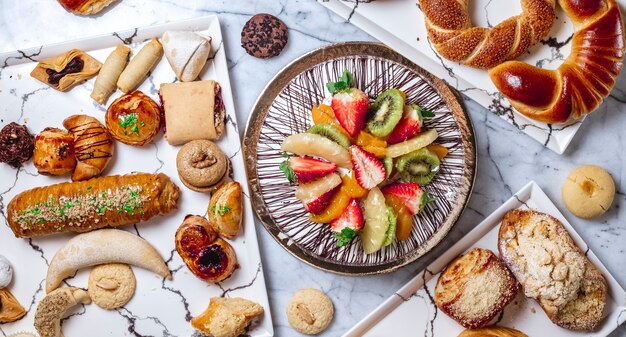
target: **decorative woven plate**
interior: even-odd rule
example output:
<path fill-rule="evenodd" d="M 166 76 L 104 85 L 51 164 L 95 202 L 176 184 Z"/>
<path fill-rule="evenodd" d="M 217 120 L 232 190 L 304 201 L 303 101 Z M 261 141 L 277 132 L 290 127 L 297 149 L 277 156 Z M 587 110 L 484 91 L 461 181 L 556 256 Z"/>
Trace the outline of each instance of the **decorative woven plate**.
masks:
<path fill-rule="evenodd" d="M 252 110 L 244 136 L 244 155 L 254 210 L 265 227 L 280 245 L 302 261 L 324 270 L 342 274 L 354 274 L 363 275 L 389 272 L 416 260 L 431 249 L 444 238 L 457 220 L 468 200 L 474 182 L 476 153 L 473 130 L 468 116 L 457 98 L 446 84 L 381 43 L 350 42 L 331 45 L 313 51 L 297 59 L 279 72 L 263 91 Z M 313 224 L 302 204 L 294 195 L 296 187 L 290 185 L 278 166 L 284 160 L 280 146 L 288 135 L 305 132 L 312 124 L 311 108 L 330 98 L 325 84 L 340 77 L 345 69 L 354 73 L 354 84 L 372 98 L 389 88 L 397 88 L 407 93 L 407 102 L 415 103 L 435 113 L 435 117 L 426 123 L 426 128 L 435 128 L 440 135 L 436 142 L 448 148 L 450 153 L 444 159 L 437 177 L 424 188 L 436 197 L 436 201 L 428 205 L 422 213 L 414 217 L 414 224 L 410 238 L 405 241 L 397 241 L 373 254 L 365 255 L 358 237 L 345 247 L 336 247 L 329 225 Z"/>

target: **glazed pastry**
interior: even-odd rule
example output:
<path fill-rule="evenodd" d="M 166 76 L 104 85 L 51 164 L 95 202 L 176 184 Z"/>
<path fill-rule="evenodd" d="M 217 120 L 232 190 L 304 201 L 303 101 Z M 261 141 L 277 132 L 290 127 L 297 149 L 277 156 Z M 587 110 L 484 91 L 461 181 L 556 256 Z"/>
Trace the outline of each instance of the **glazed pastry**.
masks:
<path fill-rule="evenodd" d="M 106 114 L 106 125 L 113 138 L 128 145 L 142 146 L 151 141 L 159 131 L 161 122 L 160 109 L 156 102 L 140 91 L 135 91 L 130 94 L 124 95 L 115 100 L 108 108 Z"/>
<path fill-rule="evenodd" d="M 39 303 L 35 314 L 34 325 L 40 337 L 64 337 L 61 328 L 60 321 L 66 311 L 75 306 L 81 304 L 89 304 L 91 301 L 87 292 L 78 288 L 61 288 L 49 294 L 43 299 Z"/>
<path fill-rule="evenodd" d="M 184 185 L 193 190 L 199 192 L 209 193 L 214 191 L 222 185 L 228 177 L 230 169 L 230 161 L 217 145 L 211 141 L 207 140 L 196 140 L 188 143 L 181 147 L 176 158 L 176 164 L 179 176 Z"/>
<path fill-rule="evenodd" d="M 206 37 L 196 32 L 184 31 L 166 31 L 163 35 L 161 39 L 163 46 L 165 55 L 170 65 L 174 71 L 179 81 L 186 82 L 193 81 L 198 78 L 199 74 L 206 63 L 211 50 L 210 37 Z"/>
<path fill-rule="evenodd" d="M 135 293 L 136 281 L 135 276 L 130 266 L 126 264 L 113 263 L 95 266 L 90 273 L 88 284 L 88 292 L 90 297 L 96 305 L 104 309 L 111 310 L 121 307 L 128 303 Z"/>
<path fill-rule="evenodd" d="M 176 250 L 191 272 L 198 277 L 206 281 L 213 282 L 219 282 L 231 276 L 231 275 L 238 266 L 236 255 L 234 250 L 229 243 L 218 237 L 217 233 L 212 229 L 209 223 L 204 217 L 192 215 L 187 215 L 185 219 L 177 231 L 175 237 Z"/>
<path fill-rule="evenodd" d="M 128 93 L 136 89 L 145 79 L 153 68 L 157 65 L 163 54 L 163 49 L 157 38 L 153 38 L 145 45 L 141 49 L 132 59 L 119 77 L 117 82 L 117 86 L 123 93 Z"/>
<path fill-rule="evenodd" d="M 457 337 L 528 337 L 527 335 L 518 330 L 504 327 L 496 326 L 487 327 L 478 329 L 465 330 Z"/>
<path fill-rule="evenodd" d="M 441 274 L 436 285 L 434 297 L 435 303 L 441 310 L 466 328 L 470 329 L 484 327 L 503 310 L 506 305 L 513 300 L 518 292 L 519 285 L 507 267 L 489 249 L 475 248 L 452 261 Z"/>
<path fill-rule="evenodd" d="M 185 83 L 162 83 L 159 92 L 165 117 L 166 132 L 165 137 L 170 145 L 180 145 L 196 139 L 216 140 L 221 137 L 224 130 L 225 111 L 221 95 L 221 89 L 217 82 L 210 80 Z"/>
<path fill-rule="evenodd" d="M 96 119 L 90 116 L 84 115 L 72 115 L 64 120 L 63 125 L 74 136 L 74 149 L 77 162 L 76 167 L 72 176 L 73 181 L 87 180 L 100 175 L 112 158 L 114 151 L 113 141 L 107 129 Z"/>
<path fill-rule="evenodd" d="M 288 305 L 286 312 L 289 324 L 297 331 L 301 333 L 311 335 L 318 334 L 325 330 L 331 322 L 334 316 L 334 307 L 332 302 L 328 296 L 318 289 L 312 288 L 298 290 L 292 297 Z"/>
<path fill-rule="evenodd" d="M 99 71 L 102 64 L 91 56 L 77 49 L 73 49 L 65 53 L 52 58 L 40 61 L 31 73 L 31 76 L 59 91 L 67 91 L 75 85 L 83 82 L 95 76 Z"/>
<path fill-rule="evenodd" d="M 209 336 L 218 337 L 237 337 L 241 335 L 245 332 L 245 328 L 250 324 L 253 319 L 263 313 L 263 307 L 256 303 L 243 298 L 234 298 L 212 297 L 210 301 L 209 305 L 205 311 L 200 315 L 192 319 L 191 323 L 194 328 Z"/>
<path fill-rule="evenodd" d="M 8 289 L 0 289 L 0 323 L 7 323 L 16 321 L 20 319 L 26 315 L 26 311 Z"/>
<path fill-rule="evenodd" d="M 20 193 L 12 199 L 7 208 L 7 216 L 8 222 L 16 237 L 27 238 L 58 233 L 75 232 L 86 232 L 105 227 L 114 227 L 138 223 L 171 211 L 176 208 L 179 196 L 179 188 L 164 174 L 135 173 L 127 175 L 102 177 L 80 182 L 66 182 L 43 187 L 39 187 Z"/>
<path fill-rule="evenodd" d="M 99 12 L 112 3 L 117 0 L 59 0 L 59 3 L 67 10 L 75 14 L 82 15 L 91 15 L 95 14 Z"/>
<path fill-rule="evenodd" d="M 0 255 L 0 289 L 3 289 L 7 287 L 11 283 L 13 275 L 13 270 L 11 265 L 7 258 L 2 255 Z"/>
<path fill-rule="evenodd" d="M 118 44 L 113 52 L 106 59 L 97 77 L 91 94 L 91 98 L 101 105 L 105 104 L 108 99 L 117 89 L 117 82 L 121 74 L 127 65 L 131 52 L 130 48 L 122 44 Z"/>
<path fill-rule="evenodd" d="M 64 279 L 73 275 L 79 270 L 86 267 L 111 263 L 120 263 L 132 265 L 151 271 L 167 279 L 171 279 L 171 274 L 165 262 L 159 253 L 152 245 L 142 238 L 126 231 L 114 229 L 103 229 L 96 231 L 78 235 L 69 240 L 64 247 L 57 252 L 50 263 L 46 278 L 46 292 L 48 293 L 59 287 Z"/>
<path fill-rule="evenodd" d="M 75 168 L 76 164 L 76 160 L 74 148 L 74 137 L 67 131 L 55 128 L 45 128 L 35 139 L 35 147 L 33 159 L 34 164 L 39 173 L 53 175 L 57 176 L 71 173 Z"/>
<path fill-rule="evenodd" d="M 569 174 L 562 188 L 562 198 L 568 210 L 578 217 L 587 219 L 599 217 L 605 213 L 610 207 L 613 202 L 616 190 L 614 181 L 609 173 L 600 167 L 593 165 L 586 165 L 577 168 Z"/>
<path fill-rule="evenodd" d="M 521 210 L 517 209 L 508 212 L 504 217 L 498 236 L 498 245 L 501 257 L 520 283 L 526 296 L 537 300 L 553 323 L 567 329 L 593 331 L 602 319 L 607 297 L 608 286 L 603 275 L 578 248 L 559 220 L 547 214 L 532 210 Z"/>
<path fill-rule="evenodd" d="M 234 239 L 240 231 L 242 220 L 242 191 L 239 182 L 230 182 L 221 186 L 211 197 L 208 209 L 208 217 L 212 227 L 217 233 L 229 239 Z"/>
<path fill-rule="evenodd" d="M 33 154 L 34 148 L 34 137 L 29 132 L 26 126 L 12 122 L 3 127 L 0 133 L 0 161 L 8 164 L 15 168 L 19 168 L 22 164 L 30 159 Z"/>

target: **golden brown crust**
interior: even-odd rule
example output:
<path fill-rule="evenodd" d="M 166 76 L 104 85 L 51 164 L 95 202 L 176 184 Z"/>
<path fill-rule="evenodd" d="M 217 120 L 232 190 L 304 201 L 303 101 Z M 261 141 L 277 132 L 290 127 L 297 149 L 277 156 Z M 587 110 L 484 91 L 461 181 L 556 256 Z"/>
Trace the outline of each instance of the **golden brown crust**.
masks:
<path fill-rule="evenodd" d="M 230 182 L 223 185 L 212 195 L 208 208 L 208 217 L 212 227 L 221 235 L 229 239 L 233 239 L 239 234 L 242 221 L 242 191 L 239 182 Z"/>
<path fill-rule="evenodd" d="M 603 275 L 576 246 L 564 227 L 557 219 L 547 214 L 531 210 L 511 210 L 505 216 L 499 231 L 498 244 L 501 257 L 521 284 L 526 296 L 537 300 L 552 321 L 562 327 L 574 330 L 594 330 L 602 318 L 608 289 Z"/>
<path fill-rule="evenodd" d="M 110 161 L 114 153 L 114 147 L 112 138 L 107 128 L 96 119 L 90 116 L 84 115 L 72 115 L 64 120 L 63 125 L 74 137 L 74 148 L 77 161 L 76 167 L 72 176 L 73 181 L 87 180 L 100 175 Z"/>
<path fill-rule="evenodd" d="M 614 0 L 597 0 L 593 1 L 560 1 L 566 12 L 572 19 L 577 28 L 572 39 L 572 51 L 568 58 L 556 70 L 545 70 L 521 62 L 511 61 L 500 64 L 489 72 L 492 81 L 516 110 L 530 118 L 547 123 L 560 123 L 580 119 L 597 108 L 611 91 L 622 68 L 626 42 L 624 34 L 624 27 L 619 8 Z"/>
<path fill-rule="evenodd" d="M 53 175 L 63 175 L 71 173 L 74 169 L 76 165 L 76 161 L 74 147 L 74 137 L 67 131 L 55 128 L 46 128 L 35 138 L 35 147 L 33 157 L 33 162 L 39 173 Z"/>
<path fill-rule="evenodd" d="M 518 330 L 504 327 L 494 326 L 487 327 L 478 329 L 465 330 L 457 337 L 528 337 L 527 335 Z"/>
<path fill-rule="evenodd" d="M 96 14 L 109 5 L 118 0 L 59 0 L 59 3 L 67 10 L 75 14 L 84 15 L 91 15 Z"/>
<path fill-rule="evenodd" d="M 16 321 L 20 319 L 26 315 L 26 311 L 8 289 L 0 289 L 0 323 L 7 323 Z"/>
<path fill-rule="evenodd" d="M 221 298 L 215 297 L 210 300 L 209 306 L 203 313 L 192 319 L 191 324 L 194 328 L 208 335 L 215 337 L 236 337 L 242 335 L 246 328 L 255 317 L 263 313 L 263 307 L 256 303 L 243 298 Z"/>
<path fill-rule="evenodd" d="M 102 64 L 94 58 L 80 50 L 76 49 L 72 50 L 54 57 L 40 61 L 30 74 L 33 77 L 55 89 L 61 91 L 66 91 L 90 78 L 94 77 L 100 70 Z"/>
<path fill-rule="evenodd" d="M 107 109 L 105 120 L 107 127 L 113 138 L 125 144 L 137 146 L 142 146 L 149 142 L 155 137 L 159 130 L 161 124 L 160 109 L 157 103 L 148 96 L 139 91 L 135 91 L 130 94 L 123 95 L 115 100 Z"/>
<path fill-rule="evenodd" d="M 466 254 L 459 257 L 449 264 L 439 277 L 435 290 L 435 304 L 445 313 L 467 328 L 477 328 L 482 327 L 489 323 L 517 294 L 519 285 L 507 268 L 489 249 L 474 248 Z"/>
<path fill-rule="evenodd" d="M 547 35 L 555 18 L 555 2 L 551 0 L 522 0 L 522 14 L 512 17 L 491 28 L 485 28 L 473 27 L 468 11 L 468 1 L 448 0 L 418 0 L 425 16 L 429 39 L 439 54 L 447 59 L 477 68 L 491 68 L 505 61 L 519 56 L 531 46 Z"/>
<path fill-rule="evenodd" d="M 156 174 L 139 173 L 130 175 L 102 177 L 80 182 L 68 182 L 37 188 L 22 192 L 13 198 L 7 208 L 8 222 L 16 237 L 26 238 L 64 232 L 86 232 L 107 226 L 114 227 L 137 223 L 175 209 L 179 196 L 179 189 L 164 173 Z"/>

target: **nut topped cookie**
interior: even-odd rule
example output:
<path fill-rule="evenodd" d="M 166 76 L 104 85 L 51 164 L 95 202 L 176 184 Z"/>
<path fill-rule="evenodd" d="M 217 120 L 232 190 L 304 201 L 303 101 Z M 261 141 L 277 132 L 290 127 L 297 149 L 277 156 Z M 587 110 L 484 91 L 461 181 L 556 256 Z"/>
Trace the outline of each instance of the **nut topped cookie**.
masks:
<path fill-rule="evenodd" d="M 313 335 L 320 333 L 328 327 L 334 316 L 334 309 L 333 304 L 329 297 L 319 290 L 312 288 L 306 288 L 298 291 L 294 294 L 286 310 L 288 320 L 291 326 L 297 331 L 304 334 Z"/>

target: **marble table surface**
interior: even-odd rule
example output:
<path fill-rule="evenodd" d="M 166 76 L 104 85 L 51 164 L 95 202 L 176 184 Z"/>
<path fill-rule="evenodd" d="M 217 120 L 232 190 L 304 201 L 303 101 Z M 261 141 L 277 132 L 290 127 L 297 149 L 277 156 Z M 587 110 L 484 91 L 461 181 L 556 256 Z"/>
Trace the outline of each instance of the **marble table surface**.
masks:
<path fill-rule="evenodd" d="M 286 321 L 285 309 L 292 293 L 302 287 L 317 287 L 326 292 L 334 301 L 336 316 L 330 327 L 322 336 L 339 336 L 366 315 L 432 260 L 471 229 L 530 180 L 535 180 L 561 210 L 622 286 L 626 286 L 626 226 L 626 167 L 625 157 L 626 139 L 622 134 L 626 124 L 626 71 L 610 96 L 598 111 L 588 117 L 570 146 L 562 156 L 554 153 L 469 99 L 465 103 L 474 124 L 479 158 L 474 190 L 468 207 L 446 240 L 422 259 L 392 274 L 367 277 L 346 277 L 323 272 L 300 262 L 280 247 L 257 221 L 257 227 L 276 336 L 297 336 Z M 338 41 L 373 40 L 368 35 L 312 0 L 230 0 L 226 1 L 122 0 L 99 15 L 92 17 L 80 17 L 67 13 L 55 0 L 23 0 L 19 1 L 0 1 L 0 53 L 114 31 L 211 14 L 219 15 L 224 35 L 237 115 L 242 126 L 259 93 L 272 76 L 293 59 L 314 48 Z M 568 213 L 561 200 L 560 191 L 566 176 L 575 167 L 584 164 L 597 164 L 608 170 L 616 182 L 618 193 L 613 206 L 603 217 L 590 221 L 581 220 Z M 284 20 L 290 30 L 288 46 L 279 57 L 268 60 L 253 59 L 242 50 L 239 41 L 241 28 L 250 16 L 261 12 L 271 13 Z M 626 336 L 626 326 L 622 326 L 610 336 Z"/>

